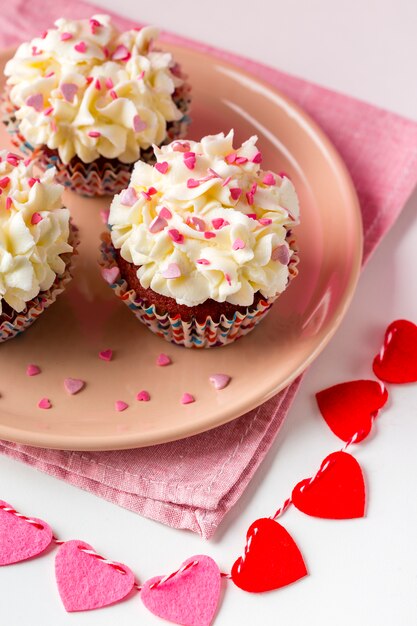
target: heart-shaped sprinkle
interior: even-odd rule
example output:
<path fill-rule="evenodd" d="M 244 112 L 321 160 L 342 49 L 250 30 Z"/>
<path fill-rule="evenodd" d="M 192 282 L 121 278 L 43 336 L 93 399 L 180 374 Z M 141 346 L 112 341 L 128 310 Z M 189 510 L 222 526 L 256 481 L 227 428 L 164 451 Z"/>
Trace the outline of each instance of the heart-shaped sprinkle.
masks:
<path fill-rule="evenodd" d="M 67 392 L 71 395 L 74 395 L 81 391 L 85 386 L 85 381 L 78 379 L 70 378 L 66 378 L 64 381 L 64 387 Z"/>
<path fill-rule="evenodd" d="M 191 189 L 194 188 L 198 187 L 200 183 L 199 182 L 199 181 L 192 178 L 191 178 L 187 180 L 187 187 Z"/>
<path fill-rule="evenodd" d="M 168 208 L 164 207 L 163 206 L 159 212 L 159 216 L 164 219 L 168 220 L 172 218 L 172 214 L 170 210 Z"/>
<path fill-rule="evenodd" d="M 197 264 L 206 266 L 210 265 L 210 261 L 206 259 L 202 258 L 201 259 L 197 259 L 196 262 Z"/>
<path fill-rule="evenodd" d="M 262 155 L 260 151 L 258 151 L 252 159 L 252 162 L 258 164 L 262 162 Z"/>
<path fill-rule="evenodd" d="M 120 271 L 118 267 L 114 266 L 115 267 L 107 268 L 102 268 L 101 272 L 102 276 L 104 279 L 108 284 L 112 284 L 116 282 L 119 278 L 120 276 Z"/>
<path fill-rule="evenodd" d="M 261 218 L 258 220 L 260 224 L 264 226 L 268 226 L 268 225 L 272 224 L 272 219 L 268 218 Z"/>
<path fill-rule="evenodd" d="M 100 216 L 103 223 L 107 225 L 110 211 L 108 210 L 101 210 L 100 212 Z"/>
<path fill-rule="evenodd" d="M 53 406 L 52 405 L 49 399 L 45 397 L 38 402 L 38 408 L 43 409 L 49 409 Z"/>
<path fill-rule="evenodd" d="M 237 154 L 235 153 L 231 153 L 225 157 L 225 161 L 229 164 L 234 164 L 236 160 L 237 156 Z"/>
<path fill-rule="evenodd" d="M 60 87 L 61 92 L 67 102 L 72 102 L 78 90 L 78 86 L 76 84 L 72 83 L 63 83 Z"/>
<path fill-rule="evenodd" d="M 26 100 L 26 105 L 31 107 L 35 109 L 35 110 L 39 112 L 43 110 L 44 106 L 44 101 L 43 96 L 40 92 L 36 94 L 30 95 Z"/>
<path fill-rule="evenodd" d="M 281 524 L 269 518 L 263 518 L 254 522 L 248 530 L 246 547 L 244 556 L 237 559 L 232 567 L 231 576 L 234 583 L 243 590 L 251 592 L 263 592 L 282 587 L 290 584 L 305 576 L 307 571 L 303 558 L 296 544 L 291 536 Z"/>
<path fill-rule="evenodd" d="M 108 362 L 112 360 L 113 352 L 111 349 L 107 349 L 103 351 L 100 351 L 99 354 L 99 358 L 104 361 L 106 361 Z"/>
<path fill-rule="evenodd" d="M 189 142 L 185 142 L 177 141 L 172 144 L 172 147 L 173 151 L 180 152 L 185 152 L 190 151 L 190 146 Z"/>
<path fill-rule="evenodd" d="M 63 41 L 67 41 L 72 39 L 73 37 L 73 35 L 71 33 L 67 32 L 62 32 L 60 36 L 60 40 Z"/>
<path fill-rule="evenodd" d="M 297 484 L 292 493 L 292 502 L 299 510 L 311 516 L 330 519 L 348 519 L 364 517 L 365 511 L 365 486 L 361 467 L 354 457 L 344 451 L 338 451 L 325 458 L 318 473 L 314 479 L 305 479 Z"/>
<path fill-rule="evenodd" d="M 208 231 L 207 230 L 204 234 L 205 239 L 211 239 L 216 237 L 216 234 L 212 232 Z"/>
<path fill-rule="evenodd" d="M 221 576 L 218 566 L 210 557 L 203 555 L 197 555 L 186 560 L 176 574 L 165 580 L 161 576 L 155 577 L 145 582 L 141 591 L 141 599 L 146 608 L 156 616 L 174 623 L 192 626 L 210 626 L 216 613 L 220 595 L 221 583 Z"/>
<path fill-rule="evenodd" d="M 127 189 L 122 191 L 120 195 L 120 201 L 123 206 L 133 206 L 136 202 L 138 198 L 136 190 L 132 187 L 128 187 Z"/>
<path fill-rule="evenodd" d="M 241 249 L 245 248 L 246 244 L 245 243 L 242 239 L 238 238 L 233 242 L 232 247 L 232 249 L 236 251 Z"/>
<path fill-rule="evenodd" d="M 185 405 L 190 404 L 195 402 L 195 398 L 190 394 L 186 392 L 183 394 L 181 398 L 181 404 Z"/>
<path fill-rule="evenodd" d="M 150 395 L 148 391 L 144 390 L 141 390 L 136 396 L 136 400 L 143 402 L 147 402 L 150 401 Z"/>
<path fill-rule="evenodd" d="M 176 229 L 171 229 L 167 231 L 169 236 L 175 243 L 182 244 L 184 241 L 184 236 Z"/>
<path fill-rule="evenodd" d="M 290 259 L 290 254 L 288 246 L 285 244 L 281 244 L 272 250 L 271 256 L 271 260 L 280 262 L 283 265 L 288 265 L 288 263 Z"/>
<path fill-rule="evenodd" d="M 166 162 L 157 162 L 155 165 L 155 169 L 162 174 L 166 174 L 169 168 L 169 166 L 168 162 L 164 161 Z"/>
<path fill-rule="evenodd" d="M 41 222 L 43 218 L 42 217 L 39 212 L 36 212 L 32 214 L 31 219 L 31 223 L 32 225 L 36 225 L 40 222 Z"/>
<path fill-rule="evenodd" d="M 195 153 L 191 152 L 185 152 L 184 155 L 184 163 L 188 169 L 193 170 L 195 167 L 196 161 L 196 157 Z"/>
<path fill-rule="evenodd" d="M 390 383 L 399 384 L 409 383 L 417 381 L 417 326 L 413 323 L 407 320 L 398 320 L 391 323 L 388 327 L 385 334 L 384 343 L 379 354 L 375 358 L 373 364 L 373 371 L 379 379 Z"/>
<path fill-rule="evenodd" d="M 336 385 L 321 391 L 316 394 L 318 406 L 323 417 L 333 433 L 345 442 L 350 441 L 356 434 L 355 443 L 362 441 L 369 434 L 374 420 L 377 416 L 380 409 L 387 403 L 388 393 L 384 385 L 376 381 L 370 380 L 356 380 Z"/>
<path fill-rule="evenodd" d="M 189 221 L 192 226 L 194 226 L 195 229 L 200 232 L 204 232 L 206 228 L 206 224 L 204 220 L 200 218 L 194 216 L 190 218 L 189 217 Z"/>
<path fill-rule="evenodd" d="M 154 234 L 163 230 L 168 224 L 166 220 L 159 216 L 156 216 L 152 221 L 149 226 L 149 231 Z"/>
<path fill-rule="evenodd" d="M 109 77 L 108 76 L 105 80 L 105 84 L 106 88 L 110 90 L 113 89 L 114 85 L 114 84 L 111 78 Z"/>
<path fill-rule="evenodd" d="M 125 402 L 121 400 L 117 400 L 116 402 L 115 400 L 115 409 L 117 412 L 121 412 L 127 409 L 129 405 Z"/>
<path fill-rule="evenodd" d="M 88 136 L 92 138 L 98 138 L 102 135 L 101 134 L 99 131 L 95 131 L 93 130 L 88 132 Z"/>
<path fill-rule="evenodd" d="M 109 562 L 105 559 L 95 554 L 92 546 L 84 542 L 76 540 L 70 540 L 60 546 L 55 559 L 55 574 L 60 596 L 65 608 L 69 612 L 97 609 L 112 604 L 121 600 L 129 594 L 135 582 L 134 575 L 128 567 L 120 563 Z"/>
<path fill-rule="evenodd" d="M 221 228 L 225 225 L 225 220 L 222 218 L 214 218 L 213 220 L 212 218 L 212 223 L 213 227 L 217 230 Z"/>
<path fill-rule="evenodd" d="M 235 160 L 235 164 L 238 165 L 242 165 L 248 162 L 248 159 L 246 157 L 238 156 L 237 156 Z"/>
<path fill-rule="evenodd" d="M 6 176 L 0 179 L 0 187 L 1 189 L 5 189 L 9 184 L 10 182 L 10 178 Z"/>
<path fill-rule="evenodd" d="M 242 190 L 238 187 L 236 187 L 230 189 L 230 193 L 233 200 L 238 200 L 241 194 L 242 194 Z"/>
<path fill-rule="evenodd" d="M 217 373 L 219 374 L 214 374 L 209 377 L 210 382 L 216 390 L 221 390 L 225 388 L 230 382 L 231 381 L 231 377 L 225 374 Z"/>
<path fill-rule="evenodd" d="M 87 48 L 86 42 L 82 41 L 75 45 L 74 44 L 74 49 L 78 52 L 82 54 L 86 52 Z"/>
<path fill-rule="evenodd" d="M 26 374 L 31 377 L 34 376 L 38 375 L 41 373 L 41 369 L 37 365 L 33 364 L 29 364 L 26 369 Z"/>
<path fill-rule="evenodd" d="M 112 56 L 112 59 L 115 60 L 127 61 L 131 58 L 131 54 L 130 52 L 125 45 L 121 44 L 122 45 L 118 45 L 115 51 Z"/>
<path fill-rule="evenodd" d="M 272 173 L 267 173 L 264 177 L 262 181 L 262 183 L 266 185 L 271 186 L 275 185 L 276 181 Z"/>
<path fill-rule="evenodd" d="M 48 524 L 42 520 L 35 518 L 29 518 L 19 517 L 13 507 L 4 501 L 0 500 L 0 566 L 3 566 L 27 560 L 43 552 L 50 544 L 52 540 L 52 531 Z M 12 509 L 8 512 L 6 509 Z"/>
<path fill-rule="evenodd" d="M 165 268 L 162 272 L 162 276 L 167 279 L 175 279 L 181 277 L 181 272 L 180 268 L 177 263 L 170 263 L 167 268 Z"/>
<path fill-rule="evenodd" d="M 141 119 L 139 115 L 135 115 L 133 119 L 133 125 L 134 131 L 138 133 L 141 132 L 147 128 L 147 124 Z"/>
<path fill-rule="evenodd" d="M 171 364 L 172 362 L 170 358 L 167 354 L 163 353 L 162 353 L 157 356 L 156 364 L 159 366 L 166 366 Z"/>

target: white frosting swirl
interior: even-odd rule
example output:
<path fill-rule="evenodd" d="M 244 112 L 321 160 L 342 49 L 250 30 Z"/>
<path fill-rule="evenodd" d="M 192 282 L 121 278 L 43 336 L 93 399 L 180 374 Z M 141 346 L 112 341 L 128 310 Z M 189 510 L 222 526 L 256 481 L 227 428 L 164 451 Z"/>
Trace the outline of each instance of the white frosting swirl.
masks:
<path fill-rule="evenodd" d="M 24 310 L 27 302 L 51 287 L 57 275 L 64 274 L 65 264 L 59 255 L 73 251 L 68 242 L 69 232 L 69 210 L 63 207 L 61 198 L 63 187 L 53 182 L 55 170 L 50 168 L 38 178 L 33 177 L 33 164 L 25 165 L 21 158 L 4 150 L 0 154 L 0 315 L 1 313 L 3 300 L 18 313 Z"/>
<path fill-rule="evenodd" d="M 138 267 L 137 275 L 143 287 L 174 299 L 180 304 L 195 306 L 209 299 L 245 306 L 252 305 L 256 291 L 268 298 L 285 290 L 289 276 L 288 263 L 292 254 L 286 241 L 287 230 L 299 221 L 298 196 L 289 178 L 260 169 L 261 154 L 256 146 L 257 137 L 252 137 L 237 150 L 233 149 L 233 130 L 228 133 L 204 137 L 199 143 L 191 141 L 177 141 L 154 151 L 158 160 L 154 167 L 139 161 L 135 166 L 129 188 L 113 198 L 109 218 L 113 245 L 120 250 L 122 257 Z"/>
<path fill-rule="evenodd" d="M 173 91 L 184 82 L 172 72 L 174 62 L 170 53 L 152 50 L 152 42 L 158 35 L 157 29 L 150 27 L 119 33 L 107 15 L 97 15 L 88 20 L 74 20 L 60 19 L 55 22 L 56 28 L 46 31 L 43 36 L 21 45 L 12 59 L 6 64 L 5 71 L 10 89 L 10 100 L 16 108 L 20 131 L 26 140 L 35 147 L 45 145 L 51 149 L 57 149 L 62 162 L 67 163 L 76 155 L 87 164 L 101 156 L 127 163 L 137 161 L 141 150 L 163 142 L 166 137 L 167 122 L 181 119 L 183 115 L 172 99 Z"/>

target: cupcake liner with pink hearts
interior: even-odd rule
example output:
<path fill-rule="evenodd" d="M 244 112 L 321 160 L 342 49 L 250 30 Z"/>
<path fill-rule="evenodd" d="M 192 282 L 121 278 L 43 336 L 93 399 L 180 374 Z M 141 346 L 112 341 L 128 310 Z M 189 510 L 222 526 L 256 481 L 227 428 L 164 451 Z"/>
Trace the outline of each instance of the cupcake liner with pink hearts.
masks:
<path fill-rule="evenodd" d="M 150 304 L 137 295 L 136 291 L 131 289 L 117 271 L 118 267 L 114 248 L 109 233 L 103 233 L 102 238 L 100 264 L 103 270 L 107 270 L 108 281 L 114 293 L 132 312 L 136 317 L 154 333 L 169 342 L 189 348 L 205 348 L 225 346 L 247 334 L 264 318 L 279 295 L 271 298 L 262 298 L 255 308 L 248 309 L 246 313 L 241 313 L 237 311 L 230 320 L 223 314 L 219 322 L 215 322 L 209 316 L 204 323 L 199 323 L 194 319 L 190 321 L 185 321 L 178 315 L 172 317 L 168 314 L 159 314 L 154 305 Z M 294 240 L 290 240 L 290 247 L 293 252 L 289 265 L 289 283 L 298 273 L 298 267 L 299 259 Z M 113 278 L 111 270 L 115 273 Z"/>
<path fill-rule="evenodd" d="M 10 319 L 4 319 L 0 324 L 0 344 L 15 337 L 19 334 L 23 332 L 35 322 L 38 318 L 57 298 L 65 289 L 68 284 L 72 279 L 75 259 L 79 242 L 77 226 L 71 224 L 69 242 L 73 247 L 73 252 L 61 256 L 66 262 L 65 272 L 60 276 L 57 276 L 52 286 L 48 290 L 40 292 L 35 298 L 28 302 L 25 310 L 17 314 Z"/>

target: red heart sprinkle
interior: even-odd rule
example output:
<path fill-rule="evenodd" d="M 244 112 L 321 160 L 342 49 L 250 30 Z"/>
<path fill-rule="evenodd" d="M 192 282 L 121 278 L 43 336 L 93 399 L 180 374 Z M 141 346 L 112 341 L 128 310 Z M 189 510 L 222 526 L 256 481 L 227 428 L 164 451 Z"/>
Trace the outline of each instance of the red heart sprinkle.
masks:
<path fill-rule="evenodd" d="M 299 510 L 311 516 L 330 519 L 347 519 L 364 517 L 365 511 L 365 487 L 363 475 L 360 465 L 353 456 L 343 451 L 339 451 L 331 454 L 324 459 L 319 471 L 312 481 L 307 478 L 296 485 L 292 493 L 292 502 Z"/>
<path fill-rule="evenodd" d="M 307 570 L 300 551 L 291 536 L 281 524 L 269 518 L 261 518 L 254 522 L 247 531 L 247 542 L 244 557 L 239 557 L 232 567 L 231 576 L 234 583 L 243 590 L 251 592 L 264 592 L 291 584 L 307 574 Z"/>
<path fill-rule="evenodd" d="M 380 383 L 372 380 L 357 380 L 335 385 L 317 393 L 316 398 L 321 413 L 326 422 L 335 435 L 346 442 L 350 440 L 356 435 L 355 444 L 367 437 L 372 427 L 373 422 L 379 411 L 386 404 L 388 397 L 387 389 Z"/>
<path fill-rule="evenodd" d="M 373 370 L 377 377 L 386 382 L 401 384 L 413 382 L 417 382 L 417 326 L 412 322 L 405 320 L 398 320 L 391 323 L 388 327 L 385 334 L 384 343 L 379 354 L 375 358 L 373 364 Z"/>

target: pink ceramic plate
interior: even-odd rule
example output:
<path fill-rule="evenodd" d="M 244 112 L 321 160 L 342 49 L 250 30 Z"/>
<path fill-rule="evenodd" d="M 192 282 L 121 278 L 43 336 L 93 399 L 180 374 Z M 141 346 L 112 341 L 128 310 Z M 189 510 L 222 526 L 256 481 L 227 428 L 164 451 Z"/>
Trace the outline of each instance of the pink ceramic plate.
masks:
<path fill-rule="evenodd" d="M 114 296 L 102 279 L 97 265 L 99 237 L 103 227 L 98 211 L 108 208 L 110 199 L 85 199 L 66 191 L 65 199 L 80 230 L 81 244 L 75 277 L 65 294 L 23 335 L 0 346 L 0 438 L 40 446 L 82 450 L 127 448 L 149 445 L 185 437 L 220 425 L 239 416 L 270 398 L 296 378 L 317 356 L 335 332 L 351 300 L 359 274 L 362 248 L 361 216 L 354 188 L 343 163 L 329 140 L 304 112 L 274 89 L 238 68 L 189 49 L 172 47 L 175 55 L 189 74 L 194 98 L 191 138 L 235 128 L 237 143 L 256 133 L 268 168 L 289 173 L 299 193 L 302 210 L 302 225 L 296 230 L 301 253 L 300 275 L 253 333 L 228 347 L 205 350 L 189 350 L 171 345 L 150 333 Z M 67 376 L 87 380 L 87 388 L 76 396 L 67 396 L 62 383 Z M 217 393 L 209 383 L 209 375 L 220 372 L 230 374 L 233 380 L 226 389 Z M 160 352 L 167 352 L 174 362 L 170 367 L 157 367 L 154 361 Z M 29 379 L 25 373 L 27 363 L 37 363 L 42 369 L 41 375 Z M 112 347 L 115 357 L 110 363 L 99 360 L 98 351 Z M 152 398 L 149 403 L 137 402 L 134 395 L 141 389 L 148 389 Z M 51 399 L 54 407 L 48 411 L 37 409 L 37 403 L 44 395 Z M 197 402 L 186 406 L 180 404 L 181 394 L 186 391 L 194 395 Z M 117 414 L 113 404 L 120 399 L 130 404 L 126 411 Z M 10 145 L 6 132 L 2 128 L 0 138 L 2 148 Z M 11 51 L 0 56 L 1 69 Z"/>

